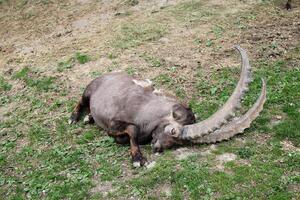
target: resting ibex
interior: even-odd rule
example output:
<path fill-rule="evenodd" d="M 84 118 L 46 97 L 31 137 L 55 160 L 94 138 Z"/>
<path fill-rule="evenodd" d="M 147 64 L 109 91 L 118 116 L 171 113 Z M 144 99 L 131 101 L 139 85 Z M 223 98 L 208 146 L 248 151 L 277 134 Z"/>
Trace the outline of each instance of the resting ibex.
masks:
<path fill-rule="evenodd" d="M 139 148 L 139 144 L 152 142 L 154 152 L 160 152 L 175 145 L 181 145 L 187 143 L 213 143 L 228 139 L 239 133 L 242 133 L 259 114 L 266 99 L 266 86 L 264 80 L 262 80 L 262 90 L 260 96 L 255 103 L 243 116 L 236 118 L 232 118 L 235 112 L 240 106 L 240 102 L 244 94 L 248 89 L 248 84 L 250 81 L 250 64 L 246 52 L 238 46 L 234 46 L 241 53 L 242 62 L 240 79 L 233 93 L 224 105 L 209 118 L 198 123 L 195 123 L 195 117 L 191 109 L 177 101 L 176 99 L 156 93 L 151 85 L 144 84 L 145 82 L 138 81 L 125 73 L 117 72 L 106 74 L 93 80 L 87 87 L 84 92 L 82 97 L 71 116 L 70 123 L 76 123 L 84 109 L 88 109 L 90 121 L 95 121 L 97 125 L 104 129 L 110 136 L 114 137 L 115 141 L 122 144 L 130 143 L 131 149 L 131 155 L 135 166 L 140 166 L 145 164 L 146 160 L 142 155 Z"/>

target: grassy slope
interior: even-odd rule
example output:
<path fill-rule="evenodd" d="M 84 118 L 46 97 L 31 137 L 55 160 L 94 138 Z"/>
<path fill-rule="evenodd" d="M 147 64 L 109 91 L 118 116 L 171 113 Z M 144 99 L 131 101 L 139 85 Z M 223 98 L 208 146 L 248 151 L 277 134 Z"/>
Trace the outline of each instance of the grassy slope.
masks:
<path fill-rule="evenodd" d="M 244 103 L 246 107 L 252 104 L 260 89 L 260 77 L 266 77 L 268 88 L 268 100 L 262 114 L 244 134 L 219 145 L 207 155 L 196 154 L 182 160 L 177 160 L 171 149 L 157 159 L 155 167 L 151 169 L 132 169 L 128 153 L 128 147 L 115 144 L 113 140 L 93 126 L 80 124 L 70 127 L 67 123 L 67 119 L 77 99 L 68 97 L 67 80 L 62 79 L 61 74 L 70 72 L 74 65 L 81 65 L 93 59 L 82 53 L 75 53 L 52 68 L 57 72 L 50 76 L 44 69 L 36 67 L 25 67 L 10 74 L 6 73 L 0 76 L 1 107 L 4 112 L 0 125 L 1 150 L 0 155 L 0 196 L 4 199 L 82 199 L 87 198 L 102 199 L 135 197 L 145 199 L 181 199 L 189 197 L 191 199 L 251 199 L 299 199 L 299 175 L 300 157 L 297 151 L 283 149 L 284 141 L 291 141 L 295 147 L 300 147 L 300 71 L 299 62 L 300 48 L 299 44 L 289 47 L 286 53 L 270 59 L 263 52 L 276 49 L 279 42 L 261 44 L 257 50 L 262 52 L 258 59 L 252 60 L 254 71 L 254 81 Z M 270 15 L 279 14 L 284 19 L 290 17 L 270 4 L 259 5 L 246 12 L 239 13 L 236 21 L 228 16 L 222 20 L 213 12 L 198 11 L 195 7 L 200 6 L 194 0 L 189 2 L 160 10 L 164 18 L 158 26 L 153 25 L 155 21 L 146 20 L 140 28 L 138 22 L 123 25 L 111 41 L 112 48 L 108 58 L 114 61 L 124 49 L 132 49 L 155 41 L 171 32 L 167 23 L 190 24 L 197 26 L 204 17 L 216 17 L 218 23 L 207 33 L 209 40 L 195 38 L 195 48 L 218 52 L 223 41 L 235 37 L 233 31 L 240 31 L 242 36 L 248 29 L 247 24 L 253 25 L 264 16 L 262 11 L 270 10 Z M 154 69 L 163 72 L 154 79 L 157 84 L 176 94 L 179 98 L 190 97 L 189 102 L 194 111 L 204 118 L 210 115 L 227 99 L 235 84 L 239 71 L 237 67 L 203 70 L 199 65 L 192 77 L 178 76 L 182 73 L 180 67 L 167 65 L 163 59 L 152 55 L 144 54 L 140 57 L 148 63 L 148 69 L 143 69 L 133 66 L 127 68 L 128 73 L 141 72 Z M 224 171 L 216 170 L 216 157 L 225 153 L 235 153 L 238 159 L 226 163 Z M 116 60 L 112 66 L 102 71 L 91 72 L 90 77 L 119 68 Z M 208 145 L 196 145 L 192 147 L 198 152 L 206 150 Z M 142 148 L 149 158 L 151 151 L 149 145 Z M 187 81 L 189 87 L 177 87 L 180 82 L 184 86 Z M 163 188 L 170 188 L 168 192 Z"/>

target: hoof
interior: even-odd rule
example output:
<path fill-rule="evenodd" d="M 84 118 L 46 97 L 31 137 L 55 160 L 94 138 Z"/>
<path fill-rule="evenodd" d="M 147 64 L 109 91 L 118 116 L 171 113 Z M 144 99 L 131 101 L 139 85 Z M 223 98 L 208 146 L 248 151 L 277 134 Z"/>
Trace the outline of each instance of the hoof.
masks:
<path fill-rule="evenodd" d="M 133 162 L 133 167 L 135 168 L 139 168 L 143 166 L 147 167 L 147 169 L 150 164 L 151 166 L 151 162 L 149 165 L 149 162 L 144 159 L 145 160 L 139 161 L 137 161 Z"/>
<path fill-rule="evenodd" d="M 68 121 L 68 122 L 71 126 L 71 124 L 76 124 L 78 122 L 79 118 L 79 114 L 77 112 L 73 112 L 70 117 Z"/>
<path fill-rule="evenodd" d="M 142 156 L 141 154 L 137 154 L 134 158 L 133 156 L 133 167 L 137 168 L 139 167 L 146 166 L 148 163 L 147 159 Z"/>
<path fill-rule="evenodd" d="M 89 114 L 85 116 L 83 122 L 84 120 L 84 124 L 93 124 L 94 122 L 94 120 L 91 114 Z"/>
<path fill-rule="evenodd" d="M 89 115 L 87 115 L 85 116 L 83 122 L 84 120 L 84 124 L 89 124 L 90 123 L 90 119 Z"/>
<path fill-rule="evenodd" d="M 138 162 L 133 162 L 133 167 L 138 168 L 142 166 L 141 163 L 142 162 L 136 161 Z"/>
<path fill-rule="evenodd" d="M 75 124 L 77 122 L 75 120 L 71 119 L 69 119 L 68 122 L 69 125 Z"/>

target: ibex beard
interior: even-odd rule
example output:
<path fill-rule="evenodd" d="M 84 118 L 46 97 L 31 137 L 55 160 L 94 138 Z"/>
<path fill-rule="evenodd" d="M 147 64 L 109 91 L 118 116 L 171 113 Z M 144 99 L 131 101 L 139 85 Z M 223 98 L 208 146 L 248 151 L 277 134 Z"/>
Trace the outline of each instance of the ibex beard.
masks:
<path fill-rule="evenodd" d="M 190 108 L 180 102 L 175 98 L 163 95 L 162 93 L 156 91 L 149 80 L 144 81 L 138 80 L 127 74 L 122 72 L 116 72 L 108 73 L 93 80 L 86 88 L 79 102 L 75 108 L 70 118 L 70 123 L 76 123 L 86 109 L 88 114 L 84 121 L 91 123 L 95 122 L 99 126 L 106 131 L 108 135 L 114 138 L 117 143 L 122 144 L 130 144 L 130 150 L 134 166 L 143 166 L 147 161 L 143 156 L 139 147 L 140 144 L 152 143 L 153 152 L 162 152 L 164 149 L 188 143 L 215 143 L 228 139 L 250 127 L 251 122 L 258 116 L 266 99 L 266 86 L 264 80 L 262 80 L 262 90 L 260 95 L 255 104 L 243 115 L 233 119 L 235 112 L 239 107 L 244 94 L 248 89 L 248 85 L 251 80 L 250 75 L 251 69 L 246 51 L 238 46 L 234 47 L 240 52 L 242 59 L 241 72 L 240 79 L 235 89 L 230 97 L 224 105 L 210 117 L 200 122 L 196 123 L 195 116 Z"/>

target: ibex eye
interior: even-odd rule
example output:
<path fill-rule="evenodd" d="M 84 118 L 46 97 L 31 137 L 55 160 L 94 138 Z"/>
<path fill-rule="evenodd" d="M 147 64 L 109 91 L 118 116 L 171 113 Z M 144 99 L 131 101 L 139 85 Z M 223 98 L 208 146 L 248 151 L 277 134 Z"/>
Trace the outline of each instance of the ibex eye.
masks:
<path fill-rule="evenodd" d="M 171 131 L 171 134 L 174 135 L 176 134 L 175 128 L 174 127 Z"/>

